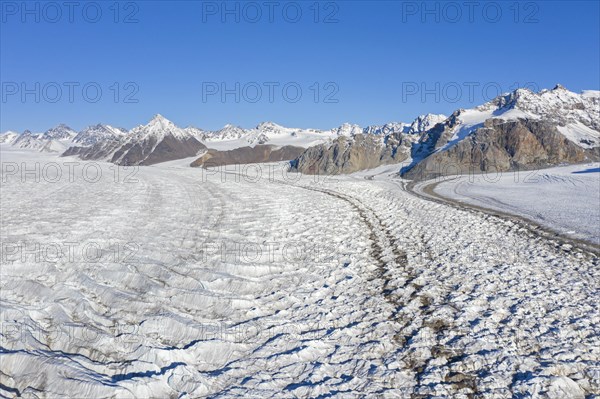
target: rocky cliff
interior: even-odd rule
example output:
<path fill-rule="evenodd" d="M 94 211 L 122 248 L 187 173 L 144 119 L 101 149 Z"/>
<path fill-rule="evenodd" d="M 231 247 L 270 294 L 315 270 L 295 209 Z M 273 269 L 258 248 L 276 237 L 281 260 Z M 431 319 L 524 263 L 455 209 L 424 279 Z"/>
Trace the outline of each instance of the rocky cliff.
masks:
<path fill-rule="evenodd" d="M 271 145 L 257 145 L 253 147 L 243 147 L 225 151 L 221 151 L 210 149 L 204 154 L 189 165 L 195 167 L 204 167 L 204 168 L 228 165 L 286 161 L 293 159 L 299 156 L 305 149 L 301 147 L 288 146 L 278 147 Z"/>
<path fill-rule="evenodd" d="M 435 152 L 416 164 L 413 168 L 403 173 L 403 177 L 420 180 L 449 175 L 461 175 L 473 173 L 492 173 L 516 170 L 538 169 L 566 163 L 577 163 L 600 159 L 600 147 L 592 148 L 585 148 L 568 139 L 560 130 L 560 126 L 546 121 L 523 119 L 507 121 L 500 119 L 489 119 L 479 128 L 458 143 L 443 151 Z M 443 127 L 439 125 L 437 131 L 428 132 L 427 136 L 434 137 L 438 136 Z"/>
<path fill-rule="evenodd" d="M 410 143 L 406 138 L 407 136 L 400 133 L 394 133 L 386 136 L 360 133 L 350 137 L 346 136 L 341 136 L 331 142 L 309 148 L 290 164 L 292 169 L 305 174 L 344 174 L 388 164 L 398 163 L 408 158 L 410 151 Z"/>

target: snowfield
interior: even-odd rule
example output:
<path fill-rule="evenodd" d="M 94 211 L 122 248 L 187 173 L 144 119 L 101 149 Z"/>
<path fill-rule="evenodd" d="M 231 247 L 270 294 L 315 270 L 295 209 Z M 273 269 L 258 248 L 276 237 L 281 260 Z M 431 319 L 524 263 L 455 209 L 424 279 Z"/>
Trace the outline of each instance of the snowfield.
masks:
<path fill-rule="evenodd" d="M 2 145 L 0 316 L 0 395 L 45 398 L 222 398 L 241 397 L 264 398 L 352 397 L 510 398 L 514 397 L 585 398 L 600 395 L 600 270 L 596 256 L 539 237 L 519 225 L 500 218 L 424 200 L 404 190 L 403 182 L 384 173 L 376 176 L 302 176 L 286 173 L 283 164 L 234 166 L 216 170 L 190 169 L 184 160 L 147 167 L 119 167 L 107 163 L 87 162 Z"/>
<path fill-rule="evenodd" d="M 589 164 L 565 166 L 539 170 L 498 173 L 444 178 L 433 190 L 443 197 L 521 216 L 547 227 L 572 237 L 586 240 L 600 246 L 600 163 L 589 163 Z M 423 187 L 432 183 L 427 182 L 419 185 Z"/>

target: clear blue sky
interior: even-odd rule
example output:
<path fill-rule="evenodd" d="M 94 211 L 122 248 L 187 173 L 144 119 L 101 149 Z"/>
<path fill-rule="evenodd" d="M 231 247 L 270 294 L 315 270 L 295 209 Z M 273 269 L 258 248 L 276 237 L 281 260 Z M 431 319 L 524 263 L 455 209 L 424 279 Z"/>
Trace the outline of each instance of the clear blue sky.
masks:
<path fill-rule="evenodd" d="M 412 120 L 416 115 L 429 112 L 450 114 L 456 108 L 476 106 L 499 89 L 510 91 L 516 85 L 550 88 L 559 83 L 574 91 L 600 88 L 600 2 L 547 1 L 483 3 L 470 10 L 461 2 L 426 2 L 430 12 L 423 13 L 422 2 L 367 1 L 312 2 L 280 3 L 271 11 L 262 0 L 250 6 L 235 2 L 152 1 L 95 3 L 83 10 L 84 2 L 72 11 L 65 7 L 57 11 L 38 2 L 27 2 L 28 11 L 19 2 L 2 2 L 0 73 L 2 92 L 0 130 L 42 131 L 63 121 L 76 129 L 100 122 L 128 128 L 147 121 L 158 112 L 182 126 L 192 125 L 214 130 L 229 122 L 249 128 L 264 120 L 296 127 L 332 128 L 346 121 L 363 125 Z M 219 93 L 210 96 L 206 89 L 219 90 L 222 83 L 234 91 L 236 82 L 240 83 L 239 102 L 229 93 L 223 102 Z M 302 98 L 293 103 L 297 87 L 302 90 Z M 272 102 L 269 96 L 269 82 L 274 82 Z M 103 91 L 96 103 L 96 87 Z M 287 101 L 283 91 L 283 85 L 288 84 Z M 470 98 L 468 85 L 472 85 L 474 97 Z M 23 88 L 33 91 L 23 98 Z M 98 4 L 103 15 L 96 18 Z M 260 98 L 255 86 L 263 87 Z M 317 101 L 314 97 L 317 86 L 320 95 Z M 303 16 L 295 18 L 299 8 Z M 423 98 L 422 88 L 429 90 Z M 85 98 L 83 86 L 88 84 Z"/>

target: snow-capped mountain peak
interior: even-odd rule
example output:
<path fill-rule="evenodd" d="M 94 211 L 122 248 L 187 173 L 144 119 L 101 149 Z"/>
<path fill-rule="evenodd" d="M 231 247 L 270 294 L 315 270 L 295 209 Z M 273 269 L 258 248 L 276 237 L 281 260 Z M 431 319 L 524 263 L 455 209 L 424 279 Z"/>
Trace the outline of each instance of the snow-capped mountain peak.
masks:
<path fill-rule="evenodd" d="M 222 140 L 231 140 L 238 139 L 244 136 L 248 131 L 238 126 L 230 124 L 226 124 L 223 128 L 213 133 L 209 136 L 213 139 Z"/>
<path fill-rule="evenodd" d="M 160 114 L 155 114 L 148 124 L 153 126 L 157 125 L 166 126 L 174 125 L 173 122 L 172 122 Z"/>
<path fill-rule="evenodd" d="M 573 123 L 580 123 L 592 129 L 600 131 L 600 114 L 597 109 L 600 104 L 600 92 L 588 91 L 580 94 L 570 91 L 558 83 L 552 90 L 542 90 L 537 93 L 527 89 L 518 89 L 510 93 L 502 95 L 474 109 L 481 112 L 492 111 L 494 116 L 509 119 L 524 117 L 532 119 L 542 119 L 562 125 Z"/>
<path fill-rule="evenodd" d="M 441 114 L 430 114 L 421 115 L 416 118 L 412 123 L 406 132 L 411 134 L 419 133 L 423 132 L 446 120 L 448 116 Z"/>
<path fill-rule="evenodd" d="M 83 146 L 90 146 L 102 141 L 112 141 L 122 139 L 127 134 L 127 130 L 110 126 L 110 125 L 97 124 L 95 125 L 89 126 L 78 133 L 73 140 L 73 142 Z"/>
<path fill-rule="evenodd" d="M 358 125 L 354 124 L 347 123 L 343 123 L 342 125 L 337 128 L 332 129 L 332 131 L 335 135 L 340 136 L 346 136 L 350 137 L 364 132 L 364 129 Z"/>
<path fill-rule="evenodd" d="M 207 136 L 210 133 L 194 126 L 188 126 L 183 129 L 186 133 L 187 133 L 194 137 L 198 140 L 206 140 Z"/>
<path fill-rule="evenodd" d="M 41 138 L 45 140 L 59 140 L 72 139 L 78 134 L 68 126 L 64 124 L 59 124 L 43 133 Z"/>
<path fill-rule="evenodd" d="M 19 135 L 17 132 L 11 131 L 10 130 L 3 133 L 0 133 L 0 143 L 9 143 L 16 139 Z"/>
<path fill-rule="evenodd" d="M 402 133 L 406 131 L 407 127 L 406 123 L 398 122 L 391 122 L 383 125 L 372 125 L 368 126 L 363 129 L 363 133 L 365 134 L 386 135 L 396 133 Z"/>
<path fill-rule="evenodd" d="M 551 90 L 563 90 L 568 91 L 565 87 L 558 83 L 557 83 L 553 89 Z"/>
<path fill-rule="evenodd" d="M 461 109 L 454 112 L 445 122 L 443 146 L 437 146 L 437 151 L 444 151 L 458 143 L 483 126 L 486 121 L 492 119 L 499 119 L 505 121 L 527 120 L 540 121 L 556 125 L 561 134 L 580 147 L 588 149 L 600 146 L 600 114 L 598 110 L 600 103 L 600 92 L 590 91 L 580 94 L 569 91 L 560 84 L 549 90 L 542 90 L 537 93 L 527 89 L 521 88 L 499 96 L 488 102 L 472 109 Z"/>
<path fill-rule="evenodd" d="M 146 130 L 154 132 L 161 131 L 167 131 L 171 132 L 172 130 L 179 129 L 174 123 L 160 114 L 155 114 L 148 124 L 144 126 Z"/>
<path fill-rule="evenodd" d="M 160 140 L 169 135 L 177 139 L 185 139 L 193 137 L 188 131 L 177 126 L 171 121 L 159 114 L 157 114 L 145 125 L 140 125 L 131 130 L 131 136 L 130 140 L 142 140 L 152 138 Z"/>
<path fill-rule="evenodd" d="M 279 132 L 283 130 L 287 130 L 289 128 L 286 128 L 280 125 L 273 122 L 267 121 L 269 122 L 261 122 L 256 128 L 257 130 L 265 132 Z"/>

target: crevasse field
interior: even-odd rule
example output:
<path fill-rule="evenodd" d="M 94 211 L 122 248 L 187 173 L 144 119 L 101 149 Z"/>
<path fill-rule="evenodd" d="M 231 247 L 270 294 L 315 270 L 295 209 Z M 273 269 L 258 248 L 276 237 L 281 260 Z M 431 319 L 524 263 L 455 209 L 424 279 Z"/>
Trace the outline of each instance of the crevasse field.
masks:
<path fill-rule="evenodd" d="M 368 179 L 361 175 L 331 178 L 285 174 L 283 165 L 257 165 L 214 170 L 191 169 L 185 160 L 150 167 L 124 168 L 105 163 L 90 163 L 3 147 L 1 207 L 2 268 L 0 277 L 1 363 L 1 397 L 94 398 L 303 397 L 582 398 L 600 394 L 600 270 L 597 257 L 542 238 L 519 225 L 502 219 L 421 199 L 404 190 L 402 181 L 384 173 Z"/>

